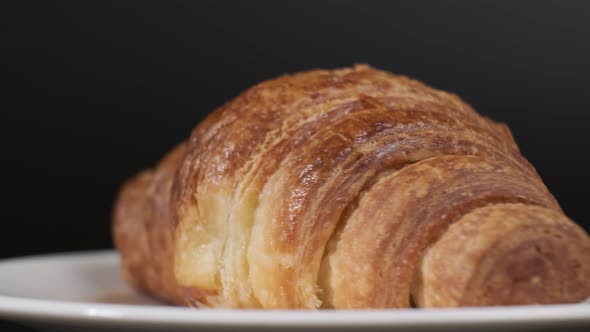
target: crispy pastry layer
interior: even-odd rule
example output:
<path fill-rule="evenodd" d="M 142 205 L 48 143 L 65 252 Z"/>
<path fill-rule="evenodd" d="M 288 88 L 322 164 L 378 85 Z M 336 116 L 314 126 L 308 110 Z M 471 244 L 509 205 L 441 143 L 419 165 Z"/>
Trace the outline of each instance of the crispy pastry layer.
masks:
<path fill-rule="evenodd" d="M 114 241 L 121 254 L 123 271 L 132 285 L 175 303 L 202 306 L 249 308 L 371 308 L 419 306 L 443 306 L 573 302 L 590 295 L 588 250 L 590 238 L 564 215 L 532 166 L 521 156 L 508 128 L 481 116 L 456 96 L 427 87 L 416 81 L 364 66 L 329 71 L 319 70 L 285 76 L 256 85 L 217 110 L 196 127 L 188 141 L 166 157 L 155 170 L 142 173 L 124 185 L 115 209 Z M 544 237 L 514 225 L 536 225 L 554 235 Z M 547 264 L 539 267 L 530 248 L 539 248 Z M 522 277 L 531 270 L 529 280 L 516 283 L 513 276 Z M 565 256 L 569 263 L 553 262 L 550 257 Z M 509 263 L 499 258 L 505 254 L 513 255 Z M 463 253 L 452 245 L 473 248 Z M 507 294 L 500 295 L 488 289 L 501 289 Z M 501 227 L 510 218 L 514 227 Z M 534 267 L 512 271 L 522 264 Z"/>

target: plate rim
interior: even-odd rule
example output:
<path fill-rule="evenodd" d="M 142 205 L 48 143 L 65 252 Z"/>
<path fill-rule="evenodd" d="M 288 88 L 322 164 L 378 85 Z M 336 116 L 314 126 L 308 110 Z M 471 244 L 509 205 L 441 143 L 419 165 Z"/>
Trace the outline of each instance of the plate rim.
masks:
<path fill-rule="evenodd" d="M 524 324 L 528 325 L 567 324 L 590 324 L 590 304 L 571 304 L 466 308 L 454 309 L 391 309 L 369 310 L 313 310 L 199 309 L 185 307 L 115 304 L 92 302 L 80 302 L 0 295 L 0 318 L 4 319 L 89 322 L 96 324 L 112 324 L 123 325 L 150 324 L 184 326 L 226 327 L 233 326 L 248 327 L 279 326 L 302 327 L 383 327 L 426 326 L 489 325 Z M 11 258 L 0 260 L 0 269 L 7 265 L 29 263 L 54 259 L 71 262 L 82 257 L 87 258 L 109 260 L 116 264 L 118 260 L 118 253 L 113 250 L 84 251 L 44 254 Z"/>

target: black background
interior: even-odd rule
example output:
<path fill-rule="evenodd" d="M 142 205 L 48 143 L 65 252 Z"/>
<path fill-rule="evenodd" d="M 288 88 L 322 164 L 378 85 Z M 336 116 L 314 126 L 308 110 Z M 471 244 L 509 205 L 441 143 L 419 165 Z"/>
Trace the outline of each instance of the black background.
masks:
<path fill-rule="evenodd" d="M 2 197 L 2 227 L 0 231 L 0 258 L 24 255 L 111 247 L 110 220 L 112 203 L 121 181 L 138 171 L 154 164 L 169 148 L 186 137 L 194 125 L 212 109 L 230 99 L 254 83 L 283 73 L 315 68 L 334 68 L 361 62 L 419 79 L 430 85 L 459 94 L 483 114 L 510 124 L 523 153 L 534 165 L 570 217 L 590 230 L 590 214 L 586 197 L 590 183 L 590 129 L 587 124 L 590 119 L 590 1 L 167 1 L 5 1 L 0 6 L 1 42 L 0 105 Z"/>

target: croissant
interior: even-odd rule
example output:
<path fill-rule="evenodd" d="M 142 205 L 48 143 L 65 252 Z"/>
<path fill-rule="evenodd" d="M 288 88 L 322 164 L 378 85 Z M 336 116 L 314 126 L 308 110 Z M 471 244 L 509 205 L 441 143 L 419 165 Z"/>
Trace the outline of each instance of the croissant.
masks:
<path fill-rule="evenodd" d="M 124 184 L 115 205 L 113 224 L 114 242 L 120 253 L 122 272 L 131 286 L 177 305 L 240 308 L 386 308 L 483 306 L 580 302 L 590 296 L 590 239 L 585 231 L 565 216 L 535 170 L 520 153 L 508 127 L 481 116 L 457 96 L 428 87 L 420 82 L 360 64 L 352 68 L 307 71 L 259 83 L 211 114 L 195 128 L 189 139 L 172 150 L 154 169 L 144 171 Z"/>

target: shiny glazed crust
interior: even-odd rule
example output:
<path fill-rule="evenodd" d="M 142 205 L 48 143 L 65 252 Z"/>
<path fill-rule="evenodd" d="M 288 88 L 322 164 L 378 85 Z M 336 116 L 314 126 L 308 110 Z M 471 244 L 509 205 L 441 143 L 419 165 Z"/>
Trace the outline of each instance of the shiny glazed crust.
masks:
<path fill-rule="evenodd" d="M 457 97 L 410 79 L 362 65 L 351 68 L 309 71 L 262 82 L 215 111 L 195 128 L 187 142 L 174 149 L 155 169 L 143 172 L 124 184 L 115 207 L 113 226 L 114 241 L 121 254 L 123 274 L 132 286 L 171 302 L 183 305 L 242 308 L 344 308 L 433 307 L 576 302 L 590 296 L 590 237 L 564 215 L 532 166 L 521 156 L 508 128 L 483 117 Z"/>

